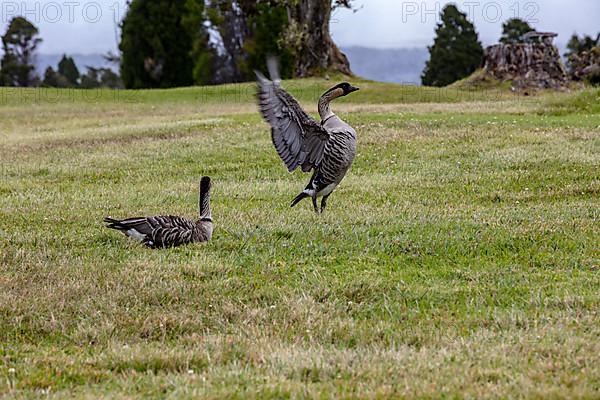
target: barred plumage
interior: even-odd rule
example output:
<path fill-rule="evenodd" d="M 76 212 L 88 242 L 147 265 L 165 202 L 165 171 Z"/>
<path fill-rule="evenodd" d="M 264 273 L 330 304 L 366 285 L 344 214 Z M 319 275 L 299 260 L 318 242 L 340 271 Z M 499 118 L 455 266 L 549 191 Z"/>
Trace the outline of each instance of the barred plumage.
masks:
<path fill-rule="evenodd" d="M 281 88 L 277 65 L 275 59 L 269 59 L 268 64 L 271 81 L 260 73 L 256 72 L 258 83 L 257 98 L 260 111 L 264 118 L 272 127 L 271 134 L 275 149 L 290 173 L 300 166 L 303 172 L 314 171 L 309 184 L 292 202 L 292 207 L 306 197 L 311 197 L 315 211 L 319 212 L 317 205 L 317 198 L 322 196 L 321 213 L 325 210 L 327 198 L 341 181 L 350 167 L 356 154 L 356 131 L 333 113 L 330 108 L 330 102 L 336 98 L 345 96 L 359 89 L 346 82 L 336 85 L 321 96 L 318 107 L 321 120 L 320 124 L 309 116 L 292 96 Z"/>
<path fill-rule="evenodd" d="M 107 227 L 121 231 L 126 235 L 137 240 L 150 248 L 160 248 L 173 247 L 196 242 L 205 242 L 211 240 L 213 229 L 213 223 L 210 208 L 210 194 L 211 182 L 209 177 L 202 177 L 200 182 L 199 197 L 199 208 L 200 218 L 194 221 L 178 216 L 168 215 L 147 217 L 131 218 L 120 220 L 107 217 L 103 221 L 108 224 Z"/>

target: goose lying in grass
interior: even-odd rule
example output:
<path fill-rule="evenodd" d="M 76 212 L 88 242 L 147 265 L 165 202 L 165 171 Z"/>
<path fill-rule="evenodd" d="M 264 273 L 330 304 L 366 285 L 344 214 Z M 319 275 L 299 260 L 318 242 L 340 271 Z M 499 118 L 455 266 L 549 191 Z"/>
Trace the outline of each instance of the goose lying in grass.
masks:
<path fill-rule="evenodd" d="M 291 203 L 292 208 L 304 198 L 311 197 L 314 209 L 318 214 L 317 198 L 322 196 L 321 213 L 325 210 L 327 199 L 342 180 L 352 163 L 356 153 L 356 131 L 332 112 L 330 106 L 332 100 L 360 90 L 346 82 L 338 84 L 324 93 L 317 104 L 321 120 L 321 124 L 311 118 L 291 95 L 281 88 L 276 60 L 270 59 L 268 63 L 271 80 L 256 71 L 258 82 L 258 103 L 261 114 L 272 127 L 272 140 L 276 150 L 290 172 L 300 167 L 303 172 L 314 171 L 308 185 Z"/>
<path fill-rule="evenodd" d="M 161 216 L 131 218 L 119 220 L 107 217 L 104 220 L 108 228 L 115 229 L 151 248 L 159 248 L 174 247 L 186 244 L 198 242 L 205 242 L 211 240 L 213 229 L 213 222 L 210 207 L 210 197 L 211 181 L 209 177 L 202 177 L 200 182 L 199 197 L 199 219 L 193 221 L 182 217 L 169 215 Z"/>

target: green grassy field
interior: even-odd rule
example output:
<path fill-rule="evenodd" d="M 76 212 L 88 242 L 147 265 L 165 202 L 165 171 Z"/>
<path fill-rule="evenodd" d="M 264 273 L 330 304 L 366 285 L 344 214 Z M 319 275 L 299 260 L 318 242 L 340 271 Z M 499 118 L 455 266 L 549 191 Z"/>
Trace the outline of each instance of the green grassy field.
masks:
<path fill-rule="evenodd" d="M 359 81 L 362 91 L 336 103 L 335 110 L 359 131 L 359 147 L 355 165 L 329 201 L 326 215 L 315 216 L 308 200 L 291 210 L 288 204 L 310 178 L 300 173 L 288 174 L 271 145 L 268 128 L 255 109 L 252 84 L 151 91 L 0 90 L 0 397 L 39 397 L 302 398 L 470 397 L 478 398 L 600 398 L 600 90 L 521 97 L 505 91 L 466 91 L 455 89 L 423 89 Z M 198 179 L 205 174 L 214 178 L 212 204 L 216 227 L 211 243 L 159 251 L 146 249 L 103 227 L 102 218 L 167 213 L 196 216 Z M 286 83 L 312 113 L 319 95 L 331 82 L 316 79 Z"/>

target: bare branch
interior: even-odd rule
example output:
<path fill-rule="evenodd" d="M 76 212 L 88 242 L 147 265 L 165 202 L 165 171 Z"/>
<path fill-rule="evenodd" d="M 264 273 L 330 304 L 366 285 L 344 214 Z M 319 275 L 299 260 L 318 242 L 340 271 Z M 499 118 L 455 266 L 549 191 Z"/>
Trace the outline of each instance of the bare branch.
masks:
<path fill-rule="evenodd" d="M 353 6 L 352 5 L 353 0 L 334 0 L 332 5 L 332 9 L 342 8 L 346 8 L 354 10 Z"/>

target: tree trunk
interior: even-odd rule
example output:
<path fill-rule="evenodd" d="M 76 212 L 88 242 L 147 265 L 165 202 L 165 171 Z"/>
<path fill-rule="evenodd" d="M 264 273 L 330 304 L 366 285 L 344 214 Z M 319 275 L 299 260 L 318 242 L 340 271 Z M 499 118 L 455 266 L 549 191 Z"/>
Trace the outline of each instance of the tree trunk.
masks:
<path fill-rule="evenodd" d="M 334 43 L 330 35 L 329 27 L 332 9 L 332 0 L 272 0 L 288 10 L 289 25 L 280 38 L 282 44 L 295 55 L 294 77 L 309 77 L 330 70 L 340 72 L 347 75 L 353 75 L 347 58 Z M 243 45 L 252 33 L 248 22 L 257 11 L 257 2 L 253 0 L 213 0 L 206 6 L 220 17 L 219 26 L 214 26 L 209 20 L 204 24 L 210 38 L 209 45 L 213 51 L 213 68 L 214 74 L 212 83 L 234 82 L 254 78 L 251 69 L 249 77 L 239 68 L 247 59 L 246 50 Z M 349 8 L 349 1 L 336 1 L 336 6 Z"/>
<path fill-rule="evenodd" d="M 212 21 L 206 20 L 204 26 L 210 38 L 209 45 L 213 51 L 212 64 L 213 78 L 211 83 L 216 84 L 239 82 L 244 80 L 244 74 L 240 69 L 240 65 L 247 56 L 244 51 L 243 46 L 249 34 L 247 24 L 247 15 L 237 0 L 215 0 L 217 1 L 206 2 L 206 6 L 211 12 L 220 17 L 221 21 L 219 26 L 213 25 Z"/>
<path fill-rule="evenodd" d="M 485 52 L 484 71 L 488 74 L 502 81 L 511 81 L 516 88 L 543 88 L 564 89 L 568 84 L 568 78 L 557 48 L 553 45 L 548 43 L 519 43 L 515 44 L 499 44 L 488 47 Z"/>
<path fill-rule="evenodd" d="M 339 49 L 331 38 L 329 29 L 332 7 L 332 0 L 299 0 L 297 4 L 288 6 L 290 25 L 288 32 L 288 42 L 295 43 L 297 58 L 295 75 L 299 77 L 307 77 L 326 70 L 334 70 L 349 75 L 353 75 L 347 58 Z"/>

